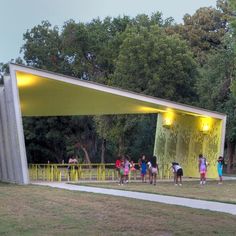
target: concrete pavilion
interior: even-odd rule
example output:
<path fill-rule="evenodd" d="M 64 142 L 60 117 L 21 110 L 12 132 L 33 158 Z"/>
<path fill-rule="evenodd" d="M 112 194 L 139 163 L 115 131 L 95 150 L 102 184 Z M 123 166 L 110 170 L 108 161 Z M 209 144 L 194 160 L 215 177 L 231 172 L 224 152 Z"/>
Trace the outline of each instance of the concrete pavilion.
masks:
<path fill-rule="evenodd" d="M 157 157 L 163 172 L 170 171 L 163 168 L 171 163 L 170 162 L 174 160 L 180 162 L 184 169 L 185 176 L 190 176 L 194 177 L 198 176 L 198 171 L 197 158 L 200 152 L 204 154 L 210 164 L 208 173 L 208 177 L 217 177 L 216 166 L 216 160 L 218 156 L 223 154 L 226 120 L 226 116 L 223 114 L 165 100 L 111 87 L 66 76 L 50 72 L 14 64 L 10 64 L 10 75 L 4 77 L 4 85 L 0 87 L 0 180 L 22 184 L 29 184 L 29 179 L 22 121 L 22 116 L 54 116 L 89 115 L 120 114 L 138 114 L 157 113 L 157 118 L 156 135 L 155 140 L 154 153 Z"/>

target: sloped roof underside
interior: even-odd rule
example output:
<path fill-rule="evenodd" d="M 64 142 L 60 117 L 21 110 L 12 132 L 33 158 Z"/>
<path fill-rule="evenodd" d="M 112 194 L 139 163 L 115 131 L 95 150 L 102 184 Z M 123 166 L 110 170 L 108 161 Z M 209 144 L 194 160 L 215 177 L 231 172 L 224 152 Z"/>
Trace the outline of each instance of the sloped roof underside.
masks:
<path fill-rule="evenodd" d="M 27 67 L 15 65 L 11 65 L 11 75 L 13 72 L 16 79 L 19 92 L 20 101 L 22 116 L 56 116 L 79 115 L 93 115 L 116 114 L 134 114 L 157 113 L 171 111 L 190 115 L 205 116 L 209 116 L 222 119 L 225 115 L 177 103 L 173 103 L 167 100 L 159 99 L 135 93 L 106 86 L 94 83 L 83 81 L 69 77 L 48 72 L 34 69 Z"/>
<path fill-rule="evenodd" d="M 65 82 L 57 81 L 42 77 L 30 75 L 31 79 L 34 81 L 31 85 L 23 86 L 19 86 L 19 92 L 22 115 L 25 116 L 54 116 L 77 115 L 91 115 L 114 114 L 124 114 L 147 113 L 155 113 L 159 112 L 159 109 L 164 109 L 163 107 L 151 105 L 149 103 L 101 91 L 72 84 Z M 30 76 L 21 72 L 17 72 L 17 79 L 21 78 L 22 79 Z"/>

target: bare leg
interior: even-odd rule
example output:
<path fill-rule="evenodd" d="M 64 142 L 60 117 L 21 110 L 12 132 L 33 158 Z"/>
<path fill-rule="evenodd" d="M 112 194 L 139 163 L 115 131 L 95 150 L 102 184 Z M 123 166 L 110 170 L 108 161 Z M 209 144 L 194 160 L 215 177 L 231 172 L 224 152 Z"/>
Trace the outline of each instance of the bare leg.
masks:
<path fill-rule="evenodd" d="M 174 184 L 176 184 L 177 180 L 177 175 L 174 171 Z"/>
<path fill-rule="evenodd" d="M 154 185 L 156 185 L 156 181 L 157 175 L 155 172 L 154 177 Z"/>
<path fill-rule="evenodd" d="M 180 184 L 178 185 L 182 186 L 182 176 L 179 176 L 180 180 Z"/>
<path fill-rule="evenodd" d="M 153 183 L 153 175 L 150 171 L 149 174 L 150 185 L 151 184 Z"/>
<path fill-rule="evenodd" d="M 204 174 L 200 173 L 200 184 L 203 184 L 203 175 Z"/>
<path fill-rule="evenodd" d="M 203 183 L 205 184 L 206 182 L 206 174 L 203 175 L 204 179 Z"/>

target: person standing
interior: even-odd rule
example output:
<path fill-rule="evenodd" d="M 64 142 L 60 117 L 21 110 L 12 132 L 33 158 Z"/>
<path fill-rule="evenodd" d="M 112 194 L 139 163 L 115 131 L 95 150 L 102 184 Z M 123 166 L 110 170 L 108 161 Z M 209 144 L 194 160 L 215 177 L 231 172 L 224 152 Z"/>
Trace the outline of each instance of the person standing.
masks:
<path fill-rule="evenodd" d="M 115 168 L 117 172 L 117 176 L 119 183 L 120 181 L 120 172 L 121 162 L 121 158 L 122 157 L 118 156 L 116 161 L 115 164 Z"/>
<path fill-rule="evenodd" d="M 145 155 L 143 155 L 141 161 L 141 168 L 140 166 L 141 170 L 141 176 L 142 182 L 146 182 L 146 174 L 147 172 L 146 159 Z"/>
<path fill-rule="evenodd" d="M 149 157 L 147 163 L 148 173 L 149 179 L 149 183 L 152 184 L 152 179 L 153 181 L 152 174 L 152 167 L 151 160 Z"/>
<path fill-rule="evenodd" d="M 217 166 L 217 170 L 219 178 L 219 180 L 218 184 L 222 184 L 223 180 L 222 178 L 223 172 L 223 166 L 224 160 L 222 156 L 219 157 L 217 163 L 218 161 Z"/>
<path fill-rule="evenodd" d="M 77 163 L 78 165 L 78 160 L 77 160 L 75 155 L 71 155 L 69 159 L 68 164 L 70 164 L 68 169 L 71 169 L 69 170 L 73 169 L 77 170 L 78 168 Z"/>
<path fill-rule="evenodd" d="M 78 164 L 78 162 L 75 156 L 76 155 L 71 155 L 68 162 L 70 164 Z"/>
<path fill-rule="evenodd" d="M 125 183 L 128 183 L 129 175 L 130 168 L 130 164 L 128 156 L 125 156 L 124 163 L 124 173 L 125 181 L 124 179 Z"/>
<path fill-rule="evenodd" d="M 124 181 L 124 167 L 125 169 L 124 161 L 124 157 L 121 157 L 120 170 L 119 168 L 120 172 L 120 178 L 119 185 L 123 185 Z"/>
<path fill-rule="evenodd" d="M 158 167 L 157 160 L 156 156 L 153 156 L 151 159 L 151 184 L 152 182 L 155 186 L 156 185 L 156 181 L 158 172 L 159 171 Z"/>
<path fill-rule="evenodd" d="M 68 170 L 68 181 L 74 178 L 72 177 L 75 176 L 76 173 L 78 169 L 78 165 L 76 164 L 78 164 L 78 160 L 77 160 L 75 155 L 71 155 L 68 161 L 68 165 L 69 164 L 67 168 Z"/>
<path fill-rule="evenodd" d="M 200 176 L 200 183 L 201 185 L 205 185 L 206 184 L 206 180 L 207 166 L 207 162 L 205 157 L 201 154 L 199 156 L 198 164 Z"/>

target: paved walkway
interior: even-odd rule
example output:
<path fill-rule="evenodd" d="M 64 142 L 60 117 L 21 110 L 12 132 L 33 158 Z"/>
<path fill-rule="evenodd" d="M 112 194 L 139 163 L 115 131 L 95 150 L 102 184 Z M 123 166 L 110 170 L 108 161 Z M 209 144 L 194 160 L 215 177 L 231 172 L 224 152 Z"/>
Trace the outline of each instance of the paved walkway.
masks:
<path fill-rule="evenodd" d="M 150 201 L 174 205 L 189 207 L 198 209 L 202 209 L 220 212 L 227 213 L 234 215 L 236 215 L 236 204 L 229 204 L 210 201 L 190 199 L 191 198 L 185 198 L 169 196 L 155 194 L 130 191 L 117 190 L 113 189 L 109 189 L 93 187 L 82 186 L 69 184 L 65 183 L 51 182 L 39 182 L 33 184 L 44 186 L 48 186 L 67 190 L 87 192 L 93 193 L 104 194 L 108 195 L 125 197 L 130 198 Z"/>

